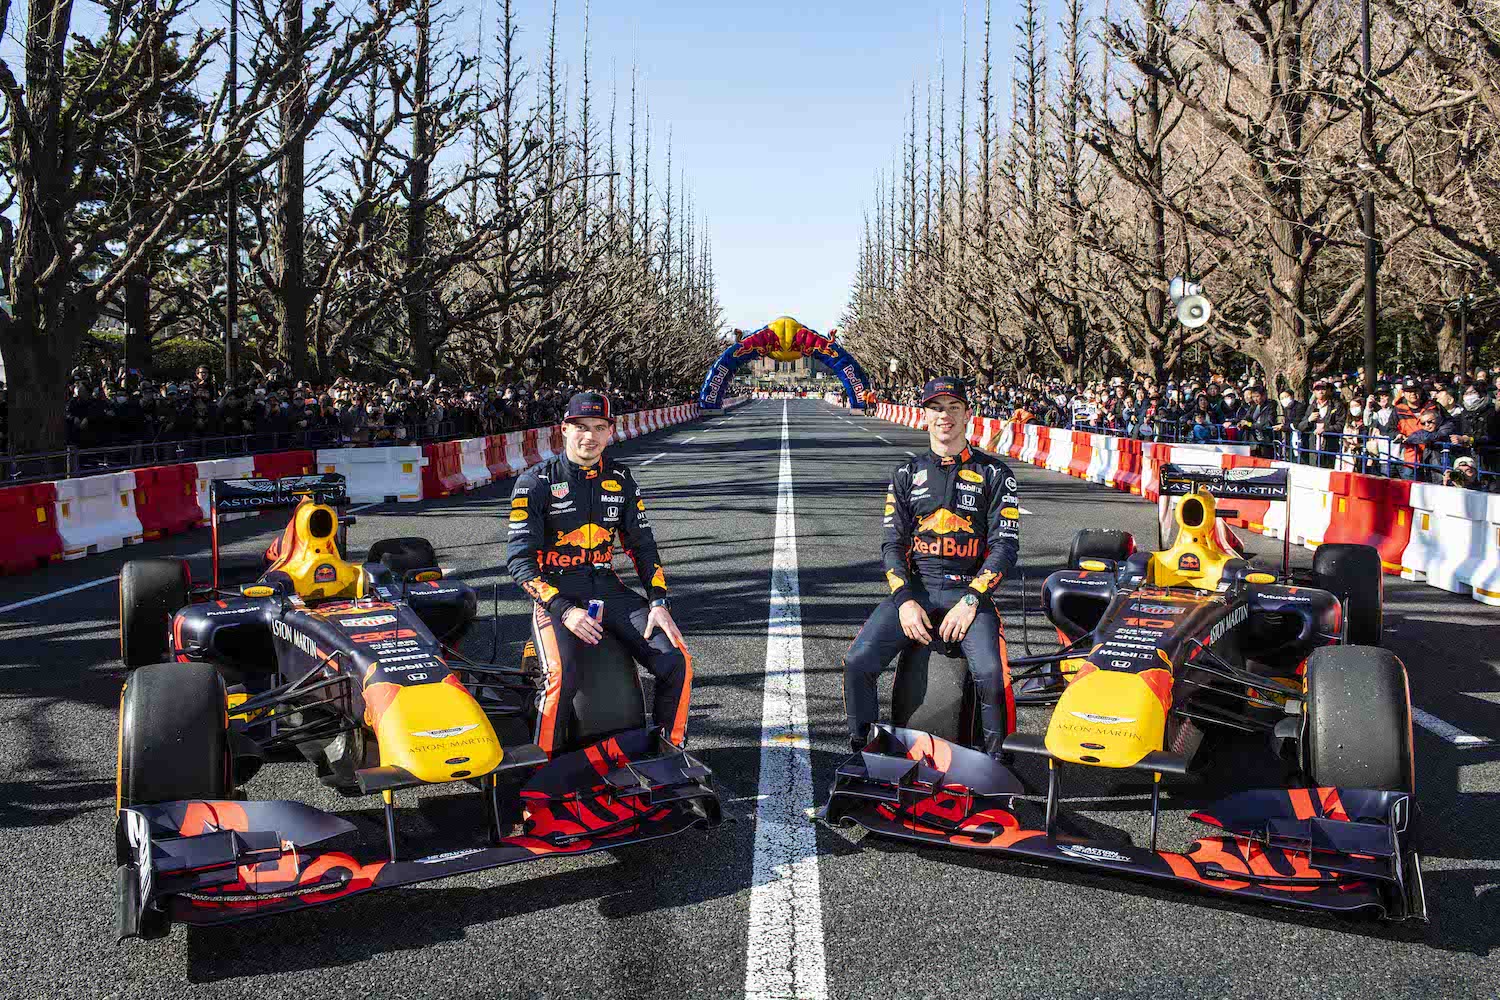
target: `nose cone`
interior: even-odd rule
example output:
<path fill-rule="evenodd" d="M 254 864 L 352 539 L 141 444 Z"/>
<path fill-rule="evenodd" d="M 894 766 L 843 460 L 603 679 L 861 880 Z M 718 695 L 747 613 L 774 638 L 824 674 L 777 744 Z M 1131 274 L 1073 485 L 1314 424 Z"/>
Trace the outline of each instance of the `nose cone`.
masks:
<path fill-rule="evenodd" d="M 451 676 L 442 682 L 398 687 L 373 724 L 380 749 L 381 766 L 400 766 L 421 781 L 437 783 L 490 773 L 502 760 L 502 747 L 489 721 L 468 691 Z M 367 690 L 367 703 L 373 706 L 380 700 Z"/>
<path fill-rule="evenodd" d="M 1044 740 L 1048 751 L 1060 760 L 1106 767 L 1121 768 L 1133 766 L 1150 752 L 1162 749 L 1165 725 L 1165 710 L 1162 698 L 1142 674 L 1099 669 L 1078 677 L 1065 690 L 1054 711 Z M 1166 673 L 1158 669 L 1146 673 Z"/>

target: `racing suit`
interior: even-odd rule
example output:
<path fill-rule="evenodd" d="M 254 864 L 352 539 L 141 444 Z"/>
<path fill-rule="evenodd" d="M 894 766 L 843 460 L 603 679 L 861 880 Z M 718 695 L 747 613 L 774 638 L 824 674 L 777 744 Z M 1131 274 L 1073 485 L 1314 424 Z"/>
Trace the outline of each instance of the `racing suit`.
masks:
<path fill-rule="evenodd" d="M 1004 462 L 967 446 L 958 456 L 942 457 L 929 451 L 896 468 L 885 501 L 883 564 L 891 595 L 875 609 L 856 637 L 845 658 L 845 696 L 851 745 L 861 748 L 878 711 L 877 679 L 887 663 L 915 643 L 902 631 L 898 609 L 913 598 L 928 612 L 935 644 L 943 616 L 969 592 L 979 598 L 976 617 L 960 643 L 979 696 L 986 750 L 997 752 L 1001 741 L 1015 727 L 1015 707 L 1002 622 L 992 603 L 992 591 L 1015 565 L 1019 550 L 1019 504 L 1016 479 Z"/>
<path fill-rule="evenodd" d="M 654 601 L 667 598 L 667 588 L 655 541 L 638 488 L 628 467 L 603 458 L 591 468 L 578 466 L 562 454 L 519 476 L 511 498 L 507 567 L 513 579 L 534 601 L 533 638 L 545 679 L 538 697 L 537 744 L 550 756 L 566 736 L 576 685 L 575 663 L 581 640 L 563 625 L 563 616 L 572 608 L 585 607 L 592 598 L 605 601 L 603 624 L 656 679 L 653 720 L 674 743 L 683 743 L 692 678 L 691 659 L 660 630 L 648 640 L 643 635 L 650 609 L 647 600 L 625 586 L 612 567 L 615 539 L 634 562 L 637 574 Z"/>

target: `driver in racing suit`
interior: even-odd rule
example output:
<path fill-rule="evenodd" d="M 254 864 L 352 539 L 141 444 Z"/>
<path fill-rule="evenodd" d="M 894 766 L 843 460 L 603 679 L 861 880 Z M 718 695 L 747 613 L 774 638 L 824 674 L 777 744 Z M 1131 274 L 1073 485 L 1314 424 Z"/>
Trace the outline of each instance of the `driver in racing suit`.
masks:
<path fill-rule="evenodd" d="M 889 661 L 910 647 L 932 643 L 934 636 L 960 644 L 978 691 L 986 752 L 999 755 L 1003 738 L 1015 729 L 1015 709 L 1003 625 L 991 601 L 995 588 L 1016 563 L 1019 550 L 1019 503 L 1016 479 L 1003 461 L 968 446 L 965 435 L 970 414 L 964 384 L 954 377 L 929 380 L 921 394 L 929 425 L 930 451 L 905 462 L 895 469 L 886 498 L 883 562 L 891 595 L 876 608 L 856 637 L 845 658 L 845 697 L 851 747 L 858 753 L 878 712 L 877 679 Z"/>
<path fill-rule="evenodd" d="M 683 744 L 691 689 L 691 659 L 671 614 L 664 573 L 641 494 L 628 467 L 603 457 L 615 426 L 609 399 L 600 393 L 584 392 L 572 396 L 562 425 L 566 452 L 530 470 L 517 479 L 511 500 L 507 565 L 512 578 L 534 600 L 533 639 L 545 678 L 538 699 L 536 743 L 551 756 L 562 741 L 568 725 L 577 677 L 575 664 L 580 644 L 597 645 L 607 629 L 656 679 L 653 721 L 674 744 Z M 649 601 L 625 586 L 613 570 L 612 560 L 616 539 L 634 563 L 638 577 L 649 591 Z M 591 619 L 586 608 L 592 598 L 605 602 L 602 620 Z"/>

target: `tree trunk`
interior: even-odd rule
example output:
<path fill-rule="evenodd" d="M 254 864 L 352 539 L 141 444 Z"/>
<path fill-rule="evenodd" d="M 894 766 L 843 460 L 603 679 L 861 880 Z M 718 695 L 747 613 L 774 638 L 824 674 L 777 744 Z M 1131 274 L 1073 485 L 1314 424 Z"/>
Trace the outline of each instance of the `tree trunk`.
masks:
<path fill-rule="evenodd" d="M 1435 337 L 1439 370 L 1443 372 L 1462 374 L 1465 368 L 1465 348 L 1463 332 L 1460 327 L 1458 310 L 1444 309 L 1441 315 L 1441 322 L 1435 331 Z"/>
<path fill-rule="evenodd" d="M 289 141 L 279 164 L 276 197 L 277 246 L 276 251 L 277 280 L 280 289 L 275 308 L 280 334 L 279 355 L 290 368 L 291 378 L 297 381 L 307 377 L 309 366 L 307 347 L 307 293 L 305 255 L 305 155 L 304 140 Z M 285 139 L 302 126 L 306 108 L 305 80 L 299 79 L 289 83 L 280 103 L 282 134 Z M 299 52 L 302 46 L 303 12 L 300 0 L 283 0 L 284 36 L 288 52 Z"/>
<path fill-rule="evenodd" d="M 435 369 L 436 360 L 431 335 L 428 293 L 422 265 L 427 256 L 427 209 L 429 164 L 431 159 L 429 109 L 430 0 L 422 0 L 417 12 L 415 66 L 413 82 L 413 123 L 408 206 L 407 204 L 406 299 L 408 330 L 417 374 L 425 377 Z"/>

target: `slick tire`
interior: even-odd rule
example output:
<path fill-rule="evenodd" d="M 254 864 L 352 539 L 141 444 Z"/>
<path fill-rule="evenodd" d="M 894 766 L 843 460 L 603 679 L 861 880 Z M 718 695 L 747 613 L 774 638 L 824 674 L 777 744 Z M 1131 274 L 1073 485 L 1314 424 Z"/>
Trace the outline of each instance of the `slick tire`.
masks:
<path fill-rule="evenodd" d="M 1411 792 L 1413 788 L 1411 717 L 1406 671 L 1400 659 L 1386 649 L 1356 646 L 1330 646 L 1317 648 L 1307 660 L 1303 763 L 1306 776 L 1313 785 Z"/>
<path fill-rule="evenodd" d="M 1116 564 L 1124 562 L 1136 549 L 1134 537 L 1130 532 L 1111 529 L 1082 529 L 1076 533 L 1070 547 L 1067 566 L 1071 569 L 1082 569 L 1080 563 L 1087 559 L 1108 560 Z"/>
<path fill-rule="evenodd" d="M 417 537 L 383 538 L 370 546 L 366 558 L 366 563 L 382 563 L 399 577 L 413 570 L 433 568 L 439 566 L 437 554 L 429 540 Z"/>
<path fill-rule="evenodd" d="M 143 559 L 127 561 L 122 569 L 118 582 L 120 629 L 120 655 L 125 667 L 131 670 L 150 664 L 167 661 L 171 655 L 169 630 L 172 616 L 189 603 L 190 581 L 186 562 L 178 559 Z"/>
<path fill-rule="evenodd" d="M 575 749 L 618 733 L 646 726 L 644 699 L 637 667 L 628 649 L 607 631 L 597 645 L 589 646 L 579 643 L 576 665 L 577 679 L 568 744 Z"/>
<path fill-rule="evenodd" d="M 1349 645 L 1380 646 L 1383 638 L 1383 567 L 1379 551 L 1368 545 L 1341 543 L 1324 543 L 1315 551 L 1313 567 L 1318 587 L 1332 593 L 1344 602 L 1346 619 L 1346 641 Z"/>
<path fill-rule="evenodd" d="M 216 669 L 202 662 L 151 664 L 130 673 L 121 696 L 117 776 L 117 801 L 120 807 L 192 799 L 224 799 L 232 792 L 225 687 Z"/>
<path fill-rule="evenodd" d="M 892 690 L 892 723 L 898 727 L 919 730 L 961 745 L 972 745 L 975 741 L 973 721 L 973 697 L 966 659 L 948 655 L 943 650 L 928 648 L 910 649 L 898 659 Z"/>

